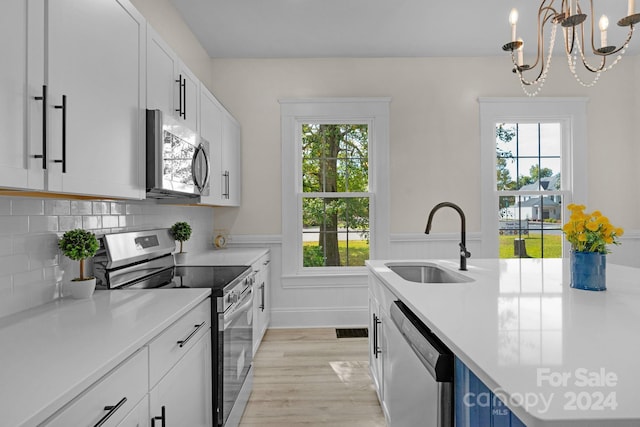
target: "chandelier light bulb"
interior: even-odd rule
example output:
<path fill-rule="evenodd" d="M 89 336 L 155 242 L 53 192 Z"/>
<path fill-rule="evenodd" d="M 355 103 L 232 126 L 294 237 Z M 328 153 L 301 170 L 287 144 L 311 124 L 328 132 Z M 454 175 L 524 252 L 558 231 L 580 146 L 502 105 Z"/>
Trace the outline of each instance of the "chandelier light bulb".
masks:
<path fill-rule="evenodd" d="M 599 28 L 601 31 L 605 31 L 607 30 L 609 25 L 609 21 L 606 15 L 602 15 L 599 21 Z"/>
<path fill-rule="evenodd" d="M 599 21 L 599 28 L 601 32 L 601 47 L 603 48 L 607 46 L 608 45 L 607 36 L 607 29 L 609 25 L 609 23 L 608 19 L 606 15 L 602 15 Z"/>
<path fill-rule="evenodd" d="M 516 38 L 516 26 L 518 19 L 518 13 L 517 9 L 513 8 L 510 13 L 509 17 L 509 21 L 511 25 L 511 39 L 514 43 L 517 39 Z"/>

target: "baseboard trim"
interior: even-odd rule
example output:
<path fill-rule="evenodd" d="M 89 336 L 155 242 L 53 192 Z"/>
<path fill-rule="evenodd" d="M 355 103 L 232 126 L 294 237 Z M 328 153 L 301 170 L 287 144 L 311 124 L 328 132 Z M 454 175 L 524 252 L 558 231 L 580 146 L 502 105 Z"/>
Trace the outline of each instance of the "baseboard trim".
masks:
<path fill-rule="evenodd" d="M 343 307 L 337 308 L 333 307 L 319 308 L 273 308 L 271 311 L 271 317 L 270 328 L 310 328 L 333 327 L 366 327 L 368 324 L 368 307 Z"/>

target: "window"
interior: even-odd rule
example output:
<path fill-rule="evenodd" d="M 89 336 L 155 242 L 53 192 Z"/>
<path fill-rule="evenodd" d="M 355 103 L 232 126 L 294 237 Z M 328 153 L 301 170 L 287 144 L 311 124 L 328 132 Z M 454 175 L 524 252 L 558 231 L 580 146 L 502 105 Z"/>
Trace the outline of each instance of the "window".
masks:
<path fill-rule="evenodd" d="M 350 99 L 281 100 L 283 148 L 283 274 L 287 275 L 364 274 L 364 260 L 383 256 L 388 244 L 388 99 Z"/>
<path fill-rule="evenodd" d="M 370 208 L 368 142 L 368 124 L 302 123 L 300 140 L 302 159 L 301 177 L 302 181 L 302 215 L 303 267 L 348 266 L 364 266 L 364 261 L 369 258 Z"/>
<path fill-rule="evenodd" d="M 483 165 L 483 240 L 485 244 L 486 256 L 504 258 L 541 258 L 562 257 L 568 250 L 561 231 L 567 204 L 577 199 L 584 204 L 586 196 L 586 99 L 546 99 L 481 99 L 482 159 Z"/>

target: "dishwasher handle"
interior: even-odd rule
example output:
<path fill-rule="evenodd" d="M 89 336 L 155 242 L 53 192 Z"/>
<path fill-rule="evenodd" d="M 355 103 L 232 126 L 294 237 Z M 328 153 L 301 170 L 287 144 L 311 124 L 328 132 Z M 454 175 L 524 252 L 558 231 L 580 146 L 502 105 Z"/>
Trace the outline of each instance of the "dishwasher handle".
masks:
<path fill-rule="evenodd" d="M 454 363 L 453 354 L 420 320 L 405 304 L 400 301 L 394 301 L 390 309 L 390 315 L 393 322 L 419 359 L 429 372 L 434 379 L 438 382 L 453 382 Z"/>

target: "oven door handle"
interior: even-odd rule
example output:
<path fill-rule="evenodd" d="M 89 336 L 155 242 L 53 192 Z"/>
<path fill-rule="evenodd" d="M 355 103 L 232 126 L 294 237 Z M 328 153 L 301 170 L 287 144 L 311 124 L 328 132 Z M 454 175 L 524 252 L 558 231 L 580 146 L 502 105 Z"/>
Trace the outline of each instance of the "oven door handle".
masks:
<path fill-rule="evenodd" d="M 245 298 L 246 302 L 244 302 L 236 307 L 232 312 L 228 314 L 224 314 L 224 331 L 239 317 L 246 311 L 246 309 L 252 306 L 254 297 L 253 290 L 250 289 L 249 292 L 250 296 Z"/>

